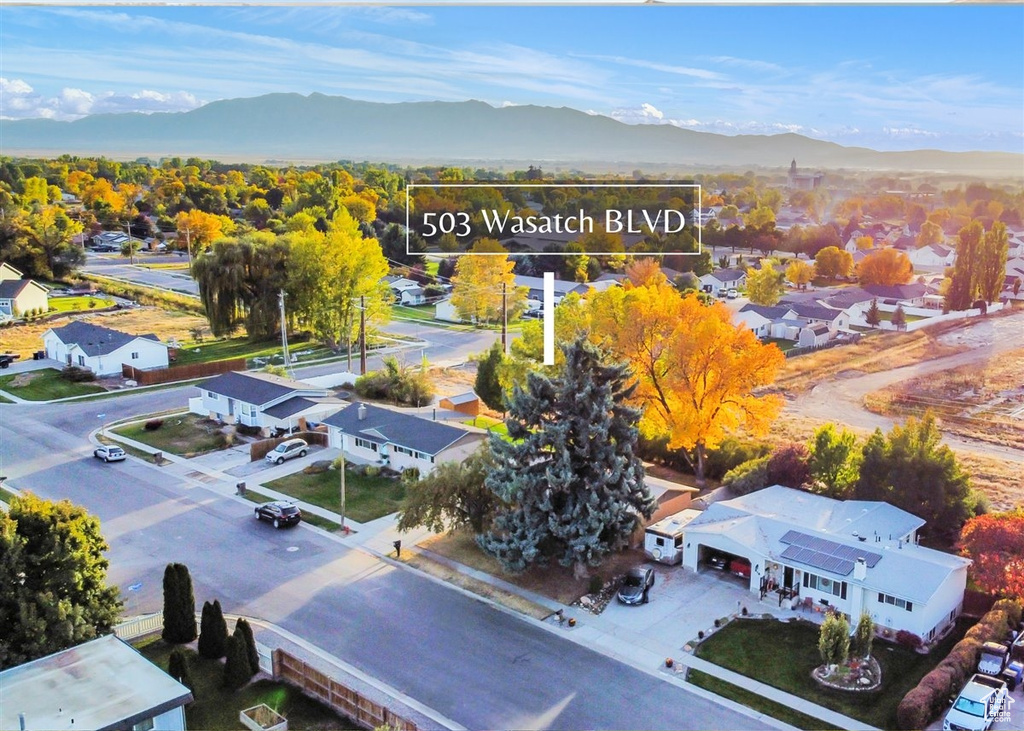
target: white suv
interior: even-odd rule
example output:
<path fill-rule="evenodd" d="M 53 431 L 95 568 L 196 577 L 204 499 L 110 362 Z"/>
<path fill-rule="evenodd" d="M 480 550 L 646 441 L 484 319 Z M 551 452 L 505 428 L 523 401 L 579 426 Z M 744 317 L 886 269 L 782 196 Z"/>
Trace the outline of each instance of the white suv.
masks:
<path fill-rule="evenodd" d="M 294 457 L 301 457 L 306 455 L 308 451 L 308 445 L 303 439 L 290 439 L 280 444 L 274 449 L 267 454 L 265 458 L 267 462 L 279 465 L 285 461 Z"/>

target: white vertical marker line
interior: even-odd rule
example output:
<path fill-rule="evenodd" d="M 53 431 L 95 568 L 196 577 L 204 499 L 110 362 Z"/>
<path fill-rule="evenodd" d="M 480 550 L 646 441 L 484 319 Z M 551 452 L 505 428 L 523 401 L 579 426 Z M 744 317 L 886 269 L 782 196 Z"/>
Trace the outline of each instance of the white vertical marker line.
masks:
<path fill-rule="evenodd" d="M 543 307 L 544 365 L 554 365 L 554 308 L 554 272 L 543 272 Z"/>

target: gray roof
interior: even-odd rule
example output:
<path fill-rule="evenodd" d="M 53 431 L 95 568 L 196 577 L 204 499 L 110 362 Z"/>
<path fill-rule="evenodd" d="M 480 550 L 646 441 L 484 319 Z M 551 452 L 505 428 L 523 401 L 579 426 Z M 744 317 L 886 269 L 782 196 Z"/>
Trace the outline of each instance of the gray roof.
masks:
<path fill-rule="evenodd" d="M 435 455 L 471 433 L 455 427 L 427 420 L 419 417 L 369 404 L 353 404 L 325 418 L 322 422 L 347 434 L 370 439 L 379 443 L 385 441 L 431 455 Z M 365 418 L 360 420 L 358 415 L 360 407 L 365 408 Z"/>
<path fill-rule="evenodd" d="M 3 702 L 0 706 L 0 729 L 19 729 L 19 713 L 24 713 L 28 729 L 92 729 L 129 728 L 146 719 L 191 702 L 192 692 L 113 634 L 102 637 L 54 654 L 0 672 Z"/>
<path fill-rule="evenodd" d="M 442 397 L 446 400 L 455 405 L 469 403 L 478 400 L 478 395 L 472 391 L 452 396 Z"/>
<path fill-rule="evenodd" d="M 575 291 L 583 294 L 587 289 L 587 285 L 573 281 L 569 281 L 555 278 L 553 288 L 556 296 L 564 296 Z M 519 275 L 515 275 L 515 286 L 524 287 L 541 292 L 543 291 L 543 278 L 530 276 Z"/>
<path fill-rule="evenodd" d="M 843 313 L 839 310 L 835 310 L 824 306 L 804 303 L 795 303 L 790 306 L 797 316 L 802 318 L 823 320 L 831 322 Z"/>
<path fill-rule="evenodd" d="M 198 385 L 201 389 L 210 391 L 243 402 L 256 405 L 266 404 L 296 392 L 315 392 L 326 396 L 326 390 L 318 388 L 306 383 L 265 373 L 228 372 L 215 377 Z"/>
<path fill-rule="evenodd" d="M 722 269 L 712 272 L 711 275 L 722 282 L 735 282 L 746 277 L 746 273 L 745 271 L 733 268 L 726 269 Z"/>
<path fill-rule="evenodd" d="M 840 309 L 844 309 L 858 303 L 873 300 L 875 296 L 859 287 L 847 287 L 827 297 L 824 301 L 828 306 Z"/>
<path fill-rule="evenodd" d="M 885 285 L 867 285 L 863 288 L 868 292 L 877 297 L 889 299 L 910 299 L 922 297 L 927 291 L 927 287 L 923 284 L 915 282 L 908 284 L 887 286 Z"/>
<path fill-rule="evenodd" d="M 749 303 L 740 308 L 740 312 L 754 312 L 770 320 L 783 319 L 790 310 L 795 310 L 795 306 L 785 305 L 767 306 Z"/>
<path fill-rule="evenodd" d="M 312 400 L 297 396 L 285 400 L 264 410 L 263 413 L 277 419 L 286 418 L 317 404 Z"/>
<path fill-rule="evenodd" d="M 52 332 L 66 345 L 76 345 L 89 356 L 106 355 L 141 337 L 145 339 L 154 341 L 163 345 L 155 334 L 133 335 L 83 321 L 73 321 L 59 328 L 52 328 Z"/>
<path fill-rule="evenodd" d="M 14 299 L 27 287 L 32 283 L 31 280 L 23 279 L 9 279 L 0 281 L 0 298 L 5 299 Z"/>

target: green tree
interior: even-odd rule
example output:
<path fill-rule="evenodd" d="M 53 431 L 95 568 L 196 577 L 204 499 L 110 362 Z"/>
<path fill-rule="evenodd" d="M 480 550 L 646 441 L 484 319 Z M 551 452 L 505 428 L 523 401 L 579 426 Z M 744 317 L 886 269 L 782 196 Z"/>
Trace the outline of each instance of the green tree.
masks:
<path fill-rule="evenodd" d="M 236 627 L 235 632 L 240 633 L 245 643 L 246 651 L 248 662 L 254 675 L 259 671 L 259 654 L 251 625 L 244 617 L 240 617 L 236 622 Z"/>
<path fill-rule="evenodd" d="M 585 575 L 587 566 L 596 566 L 609 553 L 627 545 L 642 516 L 650 518 L 655 504 L 644 482 L 643 466 L 635 453 L 640 410 L 626 405 L 636 386 L 625 384 L 629 374 L 626 365 L 602 365 L 600 353 L 582 339 L 563 347 L 565 366 L 562 376 L 551 378 L 531 372 L 523 389 L 517 389 L 510 402 L 507 424 L 510 442 L 492 435 L 491 450 L 497 464 L 485 481 L 507 507 L 500 508 L 491 530 L 478 538 L 479 545 L 511 571 L 522 571 L 530 565 L 553 558 L 564 566 L 572 566 L 577 577 Z"/>
<path fill-rule="evenodd" d="M 1006 263 L 1008 256 L 1008 235 L 1006 227 L 1001 221 L 996 221 L 983 237 L 979 265 L 977 273 L 979 297 L 990 303 L 997 301 L 1002 290 L 1005 279 Z"/>
<path fill-rule="evenodd" d="M 228 633 L 226 624 L 219 600 L 205 602 L 202 611 L 200 626 L 200 632 L 198 644 L 198 652 L 200 656 L 209 659 L 218 659 L 225 656 Z"/>
<path fill-rule="evenodd" d="M 958 236 L 957 255 L 946 294 L 945 309 L 949 311 L 960 311 L 969 309 L 978 292 L 979 274 L 983 258 L 982 249 L 983 229 L 980 222 L 974 221 L 959 230 Z"/>
<path fill-rule="evenodd" d="M 498 375 L 504 356 L 499 342 L 495 342 L 478 363 L 474 387 L 475 392 L 488 407 L 496 411 L 505 411 L 505 404 L 504 393 Z"/>
<path fill-rule="evenodd" d="M 854 498 L 861 500 L 879 500 L 888 502 L 925 520 L 929 531 L 952 543 L 961 527 L 973 511 L 976 500 L 970 489 L 970 479 L 948 446 L 941 445 L 941 436 L 932 414 L 927 413 L 921 420 L 909 418 L 904 426 L 895 425 L 885 438 L 878 429 L 863 447 L 858 480 L 854 486 Z"/>
<path fill-rule="evenodd" d="M 865 320 L 870 327 L 873 328 L 877 327 L 881 321 L 881 314 L 878 305 L 877 300 L 872 300 L 872 302 L 865 314 Z"/>
<path fill-rule="evenodd" d="M 187 566 L 177 563 L 166 565 L 163 582 L 163 590 L 164 598 L 162 639 L 169 644 L 186 644 L 196 639 L 197 635 L 195 616 L 195 602 L 191 578 Z"/>
<path fill-rule="evenodd" d="M 829 246 L 819 250 L 815 256 L 815 266 L 817 275 L 826 278 L 844 277 L 849 275 L 853 268 L 853 261 L 852 254 L 835 246 Z"/>
<path fill-rule="evenodd" d="M 874 624 L 870 614 L 866 611 L 862 611 L 853 637 L 853 651 L 855 656 L 861 658 L 866 659 L 870 657 L 871 653 L 874 635 Z"/>
<path fill-rule="evenodd" d="M 485 485 L 486 474 L 496 466 L 486 442 L 475 452 L 462 462 L 446 462 L 438 465 L 432 473 L 408 486 L 404 506 L 399 515 L 398 527 L 401 532 L 422 526 L 436 533 L 449 532 L 468 527 L 475 535 L 480 535 L 489 527 L 498 508 L 501 504 L 495 493 Z"/>
<path fill-rule="evenodd" d="M 236 628 L 235 632 L 228 638 L 223 680 L 223 687 L 232 691 L 238 690 L 247 684 L 254 674 L 249 662 L 245 638 L 240 631 Z"/>
<path fill-rule="evenodd" d="M 476 254 L 458 257 L 455 274 L 452 278 L 453 290 L 451 300 L 461 319 L 472 322 L 483 323 L 502 320 L 503 290 L 507 312 L 506 317 L 510 321 L 518 317 L 526 304 L 526 289 L 515 286 L 514 263 L 500 253 L 508 253 L 495 239 L 481 238 L 471 250 Z"/>
<path fill-rule="evenodd" d="M 834 424 L 828 423 L 817 429 L 811 439 L 809 468 L 811 477 L 825 488 L 826 493 L 834 497 L 842 497 L 857 478 L 857 461 L 856 436 L 848 430 L 837 430 Z"/>
<path fill-rule="evenodd" d="M 108 562 L 104 556 L 108 546 L 101 533 L 98 519 L 68 501 L 51 502 L 28 493 L 11 499 L 7 512 L 0 511 L 0 630 L 0 669 L 20 664 L 87 641 L 110 631 L 121 611 L 117 588 L 106 586 Z"/>
<path fill-rule="evenodd" d="M 84 229 L 80 223 L 71 219 L 60 206 L 48 205 L 25 210 L 18 210 L 10 217 L 0 215 L 0 259 L 8 262 L 29 276 L 46 279 L 60 279 L 69 275 L 85 262 L 85 255 L 82 246 L 73 242 L 73 237 Z"/>
<path fill-rule="evenodd" d="M 823 662 L 827 667 L 827 674 L 831 674 L 835 666 L 845 663 L 849 655 L 850 639 L 849 624 L 843 615 L 830 613 L 825 618 L 820 629 L 818 647 Z"/>
<path fill-rule="evenodd" d="M 897 305 L 896 309 L 893 313 L 891 321 L 896 330 L 901 331 L 906 330 L 907 321 L 905 312 L 903 309 L 902 305 Z"/>
<path fill-rule="evenodd" d="M 191 670 L 191 664 L 190 659 L 191 651 L 182 647 L 174 647 L 170 654 L 167 673 L 172 677 L 193 691 L 193 698 L 195 695 L 195 682 Z"/>
<path fill-rule="evenodd" d="M 769 260 L 762 260 L 760 269 L 747 268 L 747 293 L 751 302 L 760 305 L 772 306 L 776 304 L 784 293 L 784 284 L 785 276 L 783 272 L 777 271 Z"/>

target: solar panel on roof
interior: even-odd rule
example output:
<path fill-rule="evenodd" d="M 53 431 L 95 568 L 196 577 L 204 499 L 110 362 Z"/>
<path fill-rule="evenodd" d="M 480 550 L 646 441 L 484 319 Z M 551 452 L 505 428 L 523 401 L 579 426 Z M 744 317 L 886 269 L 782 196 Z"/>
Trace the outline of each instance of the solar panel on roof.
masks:
<path fill-rule="evenodd" d="M 849 546 L 794 530 L 788 530 L 779 541 L 790 546 L 783 554 L 784 557 L 810 564 L 808 559 L 796 559 L 796 553 L 789 554 L 791 548 L 798 547 L 817 553 L 840 558 L 851 564 L 858 558 L 864 558 L 867 566 L 872 569 L 882 558 L 880 554 L 864 550 L 855 546 Z"/>

